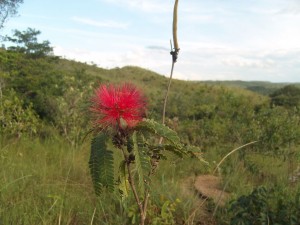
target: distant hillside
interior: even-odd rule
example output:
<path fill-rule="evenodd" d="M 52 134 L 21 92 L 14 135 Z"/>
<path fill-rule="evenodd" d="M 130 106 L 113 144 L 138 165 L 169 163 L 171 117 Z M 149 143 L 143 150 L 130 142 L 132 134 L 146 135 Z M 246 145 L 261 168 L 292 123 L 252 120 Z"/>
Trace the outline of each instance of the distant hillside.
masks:
<path fill-rule="evenodd" d="M 86 72 L 92 75 L 96 74 L 104 79 L 104 80 L 112 82 L 125 81 L 123 80 L 129 79 L 134 82 L 142 84 L 147 84 L 152 83 L 154 88 L 158 87 L 161 88 L 161 83 L 167 82 L 168 78 L 162 75 L 152 71 L 138 67 L 134 66 L 126 66 L 122 68 L 107 69 L 103 69 L 95 66 L 91 66 L 83 63 L 72 61 L 66 60 L 62 60 L 63 64 L 65 68 L 74 67 L 80 67 L 85 68 Z M 238 88 L 249 90 L 263 95 L 268 95 L 281 88 L 287 85 L 291 85 L 292 84 L 300 88 L 300 83 L 291 83 L 287 82 L 283 83 L 274 83 L 267 81 L 243 81 L 239 80 L 225 81 L 214 81 L 210 80 L 202 81 L 191 81 L 175 80 L 175 83 L 180 83 L 182 84 L 187 83 L 190 85 L 205 84 L 217 86 L 222 86 Z"/>
<path fill-rule="evenodd" d="M 300 87 L 300 83 L 287 83 L 289 82 L 283 83 L 274 83 L 266 81 L 248 81 L 235 80 L 231 81 L 201 81 L 200 83 L 210 84 L 213 85 L 222 85 L 230 87 L 238 87 L 249 90 L 255 92 L 260 93 L 258 94 L 268 95 L 281 88 L 287 85 L 291 85 L 292 84 L 298 87 Z"/>

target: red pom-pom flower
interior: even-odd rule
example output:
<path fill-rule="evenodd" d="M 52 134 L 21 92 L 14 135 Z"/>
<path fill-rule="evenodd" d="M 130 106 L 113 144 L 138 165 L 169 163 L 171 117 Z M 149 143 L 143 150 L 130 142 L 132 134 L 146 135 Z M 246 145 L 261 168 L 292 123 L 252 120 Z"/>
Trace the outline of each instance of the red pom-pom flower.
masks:
<path fill-rule="evenodd" d="M 122 129 L 131 128 L 135 126 L 142 120 L 145 115 L 147 103 L 145 98 L 141 91 L 137 89 L 134 85 L 126 83 L 118 86 L 114 85 L 100 85 L 100 87 L 96 89 L 94 96 L 92 98 L 92 105 L 90 109 L 95 117 L 95 125 L 104 128 L 112 127 L 116 129 Z"/>

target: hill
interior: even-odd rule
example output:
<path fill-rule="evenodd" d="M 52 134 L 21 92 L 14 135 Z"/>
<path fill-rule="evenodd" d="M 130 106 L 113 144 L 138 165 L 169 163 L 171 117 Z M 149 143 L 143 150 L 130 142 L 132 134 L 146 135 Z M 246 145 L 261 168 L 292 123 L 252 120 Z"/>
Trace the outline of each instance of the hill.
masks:
<path fill-rule="evenodd" d="M 68 133 L 64 122 L 58 121 L 67 115 L 68 106 L 74 111 L 72 115 L 88 110 L 86 106 L 95 87 L 100 83 L 108 83 L 131 82 L 135 84 L 144 91 L 148 97 L 149 105 L 149 112 L 152 118 L 160 119 L 162 110 L 162 105 L 168 80 L 169 79 L 151 71 L 136 67 L 129 66 L 122 68 L 116 68 L 108 70 L 86 64 L 53 57 L 30 58 L 26 54 L 10 51 L 0 50 L 0 64 L 1 88 L 3 95 L 9 98 L 13 96 L 18 98 L 21 104 L 21 108 L 32 109 L 34 114 L 38 118 L 46 124 L 54 124 L 61 132 Z M 226 96 L 243 96 L 257 100 L 257 104 L 262 101 L 263 97 L 242 89 L 234 87 L 226 87 L 222 85 L 209 85 L 205 83 L 173 80 L 167 111 L 167 116 L 170 118 L 177 117 L 181 119 L 195 118 L 200 118 L 205 114 L 209 113 L 206 108 L 216 107 L 220 108 L 224 104 L 222 99 Z M 70 115 L 69 117 L 64 119 L 71 119 Z M 85 120 L 82 124 L 86 124 Z M 73 120 L 78 119 L 74 117 Z"/>
<path fill-rule="evenodd" d="M 4 111 L 7 117 L 2 116 L 3 125 L 8 133 L 42 133 L 46 136 L 50 126 L 68 139 L 73 144 L 78 142 L 89 128 L 89 120 L 88 109 L 91 95 L 99 83 L 111 83 L 130 82 L 135 84 L 144 91 L 148 99 L 149 105 L 148 117 L 161 121 L 162 107 L 168 80 L 169 79 L 149 70 L 131 66 L 121 68 L 105 69 L 83 63 L 52 57 L 32 58 L 25 54 L 1 49 L 0 54 L 0 69 L 2 105 L 7 104 Z M 230 137 L 226 142 L 232 138 L 225 126 L 230 124 L 232 132 L 236 132 L 233 127 L 245 125 L 241 123 L 233 124 L 233 120 L 248 123 L 262 111 L 269 110 L 270 98 L 259 93 L 266 94 L 285 85 L 266 82 L 220 81 L 213 82 L 209 81 L 198 82 L 194 81 L 184 81 L 173 79 L 167 106 L 167 124 L 180 132 L 185 141 L 193 144 L 202 145 L 206 142 L 208 135 L 214 136 L 214 130 L 218 129 L 219 140 L 222 132 L 223 138 Z M 23 112 L 16 115 L 11 114 L 15 111 Z M 201 129 L 204 125 L 208 126 L 205 130 Z M 9 122 L 12 118 L 14 123 Z"/>
<path fill-rule="evenodd" d="M 209 81 L 201 81 L 201 83 L 209 84 L 214 85 L 222 85 L 232 87 L 239 87 L 245 89 L 264 95 L 269 95 L 279 89 L 284 87 L 285 86 L 290 85 L 294 85 L 298 87 L 300 87 L 300 83 L 274 83 L 266 81 L 242 81 L 238 80 L 234 81 L 211 81 L 207 80 Z"/>

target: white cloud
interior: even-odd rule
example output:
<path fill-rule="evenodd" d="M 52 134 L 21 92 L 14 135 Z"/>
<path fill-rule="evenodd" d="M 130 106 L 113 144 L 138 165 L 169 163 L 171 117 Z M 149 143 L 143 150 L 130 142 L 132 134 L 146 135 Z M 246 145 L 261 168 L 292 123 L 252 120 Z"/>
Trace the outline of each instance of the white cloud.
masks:
<path fill-rule="evenodd" d="M 278 14 L 289 15 L 294 15 L 296 16 L 300 14 L 300 4 L 299 0 L 281 0 L 284 6 L 278 11 Z"/>
<path fill-rule="evenodd" d="M 133 9 L 137 9 L 146 12 L 157 13 L 161 13 L 168 12 L 172 11 L 172 5 L 174 4 L 173 1 L 169 0 L 163 0 L 165 1 L 157 0 L 102 0 L 109 3 L 112 3 L 116 5 Z"/>
<path fill-rule="evenodd" d="M 87 25 L 98 27 L 116 28 L 125 29 L 127 28 L 129 24 L 127 23 L 113 21 L 109 20 L 103 21 L 97 21 L 92 19 L 86 18 L 76 17 L 72 17 L 71 19 L 76 22 Z"/>
<path fill-rule="evenodd" d="M 178 61 L 175 65 L 174 78 L 186 80 L 261 80 L 284 81 L 300 81 L 297 75 L 299 71 L 298 67 L 300 62 L 300 56 L 294 57 L 300 52 L 284 50 L 270 51 L 252 51 L 228 48 L 207 48 L 200 52 L 199 49 L 191 49 L 179 53 Z M 168 50 L 163 48 L 134 47 L 130 50 L 121 52 L 115 51 L 89 51 L 82 49 L 67 49 L 60 47 L 55 47 L 55 54 L 63 56 L 67 58 L 89 63 L 92 62 L 103 68 L 107 68 L 122 67 L 128 65 L 138 66 L 155 71 L 165 76 L 169 76 L 171 65 L 171 57 Z M 288 80 L 286 75 L 293 77 L 293 80 Z"/>
<path fill-rule="evenodd" d="M 273 65 L 274 67 L 274 61 L 270 59 L 251 59 L 238 56 L 229 56 L 223 59 L 222 58 L 222 63 L 229 66 L 238 67 L 257 68 L 271 68 Z"/>

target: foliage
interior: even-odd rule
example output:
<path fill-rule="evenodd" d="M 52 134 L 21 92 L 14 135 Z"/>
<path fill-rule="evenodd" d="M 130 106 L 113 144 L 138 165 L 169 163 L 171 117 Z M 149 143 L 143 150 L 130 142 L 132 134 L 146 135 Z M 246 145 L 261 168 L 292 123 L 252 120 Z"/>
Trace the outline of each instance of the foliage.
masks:
<path fill-rule="evenodd" d="M 224 81 L 201 81 L 201 83 L 217 86 L 215 85 L 221 85 L 227 87 L 235 87 L 244 89 L 252 91 L 259 94 L 268 96 L 277 90 L 282 88 L 287 85 L 289 84 L 287 83 L 274 83 L 266 81 L 250 81 L 234 80 Z M 295 86 L 300 87 L 299 85 L 300 85 L 299 83 L 295 83 Z"/>
<path fill-rule="evenodd" d="M 16 45 L 17 46 L 11 46 L 7 48 L 10 51 L 15 51 L 21 53 L 23 53 L 32 58 L 39 58 L 44 57 L 53 53 L 53 49 L 50 45 L 50 41 L 44 41 L 41 43 L 39 43 L 37 37 L 41 32 L 32 28 L 27 28 L 27 30 L 23 31 L 16 30 L 15 29 L 12 37 L 7 36 L 6 35 L 5 40 L 10 42 Z"/>
<path fill-rule="evenodd" d="M 100 195 L 102 187 L 105 187 L 113 191 L 114 189 L 114 177 L 113 156 L 112 151 L 108 150 L 106 146 L 107 136 L 103 134 L 99 134 L 99 135 L 93 138 L 91 145 L 91 153 L 89 162 L 89 166 L 96 194 Z"/>
<path fill-rule="evenodd" d="M 174 200 L 176 201 L 165 200 L 162 205 L 159 209 L 154 205 L 150 205 L 149 209 L 150 213 L 149 217 L 151 218 L 151 224 L 155 225 L 166 224 L 164 225 L 169 225 L 176 224 L 176 218 L 175 213 L 177 208 L 181 201 L 178 198 Z"/>
<path fill-rule="evenodd" d="M 33 109 L 32 104 L 25 106 L 23 100 L 18 97 L 15 91 L 10 90 L 5 93 L 5 95 L 0 97 L 0 134 L 3 135 L 19 137 L 23 134 L 32 136 L 38 132 L 39 125 L 40 121 L 38 117 Z"/>
<path fill-rule="evenodd" d="M 65 92 L 62 96 L 58 96 L 53 104 L 55 108 L 54 115 L 52 116 L 55 126 L 62 136 L 66 138 L 70 144 L 76 147 L 82 142 L 83 138 L 86 134 L 87 128 L 86 124 L 88 123 L 85 114 L 84 116 L 85 110 L 85 102 L 86 98 L 85 97 L 89 91 L 90 91 L 88 87 L 83 91 L 78 88 L 73 84 L 69 89 L 65 90 Z"/>
<path fill-rule="evenodd" d="M 129 157 L 134 159 L 134 170 L 135 170 L 138 177 L 138 187 L 141 193 L 145 193 L 145 187 L 149 182 L 149 174 L 151 170 L 151 168 L 149 152 L 146 151 L 149 149 L 147 149 L 140 144 L 140 148 L 137 139 L 138 138 L 136 132 L 134 132 L 132 136 L 128 139 L 127 148 L 130 153 Z M 126 179 L 125 181 L 122 182 L 126 182 Z"/>
<path fill-rule="evenodd" d="M 249 224 L 253 225 L 276 224 L 289 224 L 294 225 L 299 224 L 300 218 L 299 208 L 300 204 L 300 194 L 299 190 L 295 195 L 291 196 L 286 196 L 286 193 L 278 192 L 278 188 L 273 189 L 269 190 L 264 187 L 259 187 L 255 189 L 248 195 L 241 196 L 237 200 L 233 201 L 230 208 L 230 212 L 233 213 L 230 224 L 233 225 L 243 225 Z"/>
<path fill-rule="evenodd" d="M 23 3 L 23 0 L 1 0 L 0 3 L 0 29 L 3 28 L 4 23 L 6 22 L 8 18 L 17 14 L 17 10 L 19 6 L 19 5 Z"/>
<path fill-rule="evenodd" d="M 45 57 L 36 59 L 29 58 L 24 54 L 16 52 L 10 52 L 1 50 L 0 53 L 0 61 L 2 72 L 0 71 L 1 88 L 4 98 L 9 92 L 9 90 L 14 90 L 18 98 L 21 99 L 25 108 L 30 106 L 32 109 L 44 123 L 55 127 L 72 145 L 76 146 L 81 142 L 83 137 L 88 129 L 87 125 L 87 117 L 84 112 L 86 111 L 86 102 L 89 95 L 92 90 L 94 81 L 86 76 L 84 69 L 72 66 L 69 71 L 50 58 Z M 37 132 L 44 133 L 40 128 Z"/>
<path fill-rule="evenodd" d="M 299 107 L 300 103 L 300 88 L 297 87 L 293 85 L 288 85 L 284 87 L 278 90 L 277 90 L 271 94 L 270 93 L 271 100 L 271 104 L 278 106 L 283 106 L 288 108 L 295 107 Z"/>
<path fill-rule="evenodd" d="M 239 197 L 236 201 L 232 203 L 230 210 L 230 211 L 234 213 L 234 215 L 232 219 L 230 224 L 234 225 L 251 224 L 255 225 L 256 224 L 268 224 L 269 218 L 269 209 L 267 201 L 267 191 L 265 188 L 261 187 L 254 190 L 251 194 L 247 196 L 243 196 Z"/>

